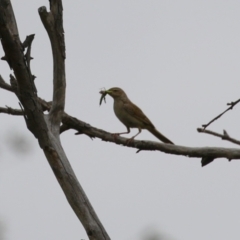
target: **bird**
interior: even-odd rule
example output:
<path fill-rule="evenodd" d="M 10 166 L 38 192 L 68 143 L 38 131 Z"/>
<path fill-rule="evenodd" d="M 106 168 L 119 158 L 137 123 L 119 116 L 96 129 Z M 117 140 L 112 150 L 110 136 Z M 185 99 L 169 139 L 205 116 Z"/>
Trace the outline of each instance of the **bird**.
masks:
<path fill-rule="evenodd" d="M 126 134 L 130 133 L 130 128 L 138 128 L 138 133 L 129 139 L 131 141 L 137 136 L 141 133 L 142 129 L 146 129 L 161 141 L 165 143 L 171 144 L 175 144 L 174 143 L 158 131 L 149 119 L 143 112 L 140 108 L 130 101 L 130 100 L 126 94 L 122 89 L 117 87 L 113 87 L 108 90 L 99 92 L 106 95 L 106 94 L 110 95 L 113 99 L 114 100 L 114 104 L 113 106 L 116 117 L 126 126 L 128 132 L 116 133 L 113 135 L 118 135 Z"/>

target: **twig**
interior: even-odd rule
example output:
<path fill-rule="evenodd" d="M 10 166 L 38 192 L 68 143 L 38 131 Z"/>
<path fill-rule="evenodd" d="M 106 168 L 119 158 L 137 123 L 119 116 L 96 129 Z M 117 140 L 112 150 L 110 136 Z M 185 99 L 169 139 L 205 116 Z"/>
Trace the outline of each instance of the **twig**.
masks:
<path fill-rule="evenodd" d="M 206 133 L 212 135 L 222 138 L 224 140 L 225 140 L 229 141 L 238 145 L 240 145 L 240 141 L 237 140 L 230 137 L 226 130 L 223 130 L 223 134 L 220 134 L 212 131 L 199 128 L 198 127 L 198 132 Z M 207 165 L 216 159 L 214 158 L 216 157 L 203 157 L 201 161 L 202 167 L 206 166 Z M 227 160 L 231 161 L 232 159 L 230 158 Z"/>
<path fill-rule="evenodd" d="M 219 134 L 219 133 L 204 129 L 205 128 L 197 128 L 197 131 L 201 133 L 204 133 L 219 137 L 220 138 L 223 140 L 226 140 L 235 144 L 240 145 L 240 141 L 230 137 L 228 133 L 227 134 L 226 130 L 223 130 L 223 134 Z"/>
<path fill-rule="evenodd" d="M 18 109 L 14 109 L 7 106 L 5 107 L 7 108 L 0 107 L 0 113 L 4 113 L 17 116 L 23 116 L 24 114 L 24 112 L 22 110 Z"/>
<path fill-rule="evenodd" d="M 237 101 L 229 103 L 226 104 L 230 106 L 229 108 L 228 108 L 223 112 L 210 121 L 209 123 L 205 124 L 202 125 L 203 129 L 205 129 L 212 123 L 216 120 L 218 119 L 228 111 L 233 109 L 234 106 L 240 102 L 240 99 L 237 100 Z"/>
<path fill-rule="evenodd" d="M 7 90 L 7 91 L 14 92 L 14 91 L 10 84 L 6 83 L 0 74 L 0 88 Z"/>
<path fill-rule="evenodd" d="M 35 34 L 33 34 L 28 36 L 27 36 L 25 40 L 22 44 L 22 46 L 25 48 L 23 49 L 27 48 L 26 55 L 25 53 L 26 62 L 28 66 L 29 75 L 31 76 L 31 81 L 33 89 L 34 92 L 37 93 L 37 91 L 34 81 L 35 77 L 36 78 L 33 74 L 32 76 L 30 65 L 30 61 L 34 58 L 31 57 L 31 48 L 32 44 Z"/>
<path fill-rule="evenodd" d="M 204 133 L 219 137 L 223 140 L 225 140 L 229 141 L 238 145 L 240 145 L 240 141 L 237 140 L 230 137 L 228 133 L 227 134 L 226 130 L 223 130 L 223 134 L 221 134 L 208 130 L 207 130 L 203 128 L 197 128 L 197 131 L 201 133 Z M 214 161 L 217 158 L 210 156 L 206 156 L 208 157 L 203 157 L 201 161 L 202 167 L 203 167 Z M 227 159 L 230 161 L 233 159 L 229 158 Z"/>

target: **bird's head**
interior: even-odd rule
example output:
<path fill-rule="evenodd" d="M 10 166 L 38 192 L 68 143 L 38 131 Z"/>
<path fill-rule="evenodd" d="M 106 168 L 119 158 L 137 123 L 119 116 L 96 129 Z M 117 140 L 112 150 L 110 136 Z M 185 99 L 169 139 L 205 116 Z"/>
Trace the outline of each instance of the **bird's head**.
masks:
<path fill-rule="evenodd" d="M 106 93 L 115 99 L 118 98 L 122 97 L 126 97 L 126 95 L 124 91 L 120 88 L 116 87 L 113 87 L 106 91 Z"/>

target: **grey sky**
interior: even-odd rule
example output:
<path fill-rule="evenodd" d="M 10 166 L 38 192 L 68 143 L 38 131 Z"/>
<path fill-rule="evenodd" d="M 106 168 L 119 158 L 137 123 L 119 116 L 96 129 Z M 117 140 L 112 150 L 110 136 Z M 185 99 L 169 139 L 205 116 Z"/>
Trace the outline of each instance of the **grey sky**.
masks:
<path fill-rule="evenodd" d="M 67 59 L 66 64 L 67 87 L 66 112 L 96 127 L 112 132 L 124 131 L 125 128 L 114 115 L 112 107 L 113 101 L 107 96 L 107 103 L 99 107 L 99 88 L 122 87 L 131 100 L 141 108 L 159 130 L 176 144 L 190 146 L 216 146 L 235 147 L 234 145 L 213 137 L 197 133 L 196 129 L 226 108 L 226 103 L 239 98 L 240 30 L 240 2 L 219 0 L 189 1 L 146 1 L 142 0 L 114 1 L 63 1 Z M 214 240 L 239 240 L 240 190 L 237 184 L 240 180 L 238 161 L 218 160 L 202 169 L 199 160 L 169 155 L 158 152 L 141 152 L 137 155 L 135 150 L 96 140 L 91 141 L 87 136 L 75 136 L 73 131 L 62 134 L 62 142 L 74 170 L 93 206 L 111 238 L 115 240 L 139 240 L 149 228 L 174 240 Z M 26 128 L 23 118 L 1 115 L 0 162 L 0 218 L 4 225 L 6 239 L 45 240 L 87 239 L 85 232 L 66 200 L 36 140 Z M 36 83 L 40 97 L 51 100 L 52 88 L 52 63 L 50 43 L 37 11 L 38 7 L 45 5 L 49 8 L 47 0 L 27 1 L 12 1 L 22 41 L 29 34 L 36 33 L 32 51 L 32 73 L 37 76 Z M 232 137 L 240 139 L 239 128 L 239 106 L 212 125 L 211 129 L 220 132 L 225 128 Z M 15 96 L 0 89 L 1 106 L 19 107 Z M 21 149 L 13 152 L 14 145 L 19 141 L 29 143 L 29 151 L 22 153 Z M 1 61 L 0 73 L 7 81 L 10 71 L 6 63 Z M 159 141 L 146 130 L 137 138 Z M 16 138 L 16 142 L 9 141 L 12 137 Z M 130 136 L 137 132 L 133 129 Z M 0 56 L 4 56 L 1 47 Z"/>

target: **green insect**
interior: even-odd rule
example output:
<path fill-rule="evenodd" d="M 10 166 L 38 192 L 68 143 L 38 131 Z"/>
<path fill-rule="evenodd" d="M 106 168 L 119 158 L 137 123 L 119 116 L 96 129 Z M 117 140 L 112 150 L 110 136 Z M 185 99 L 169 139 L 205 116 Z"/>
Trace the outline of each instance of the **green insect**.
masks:
<path fill-rule="evenodd" d="M 106 104 L 106 99 L 107 91 L 105 90 L 101 90 L 99 93 L 101 94 L 100 102 L 100 106 L 102 102 L 103 101 L 103 99 Z"/>

